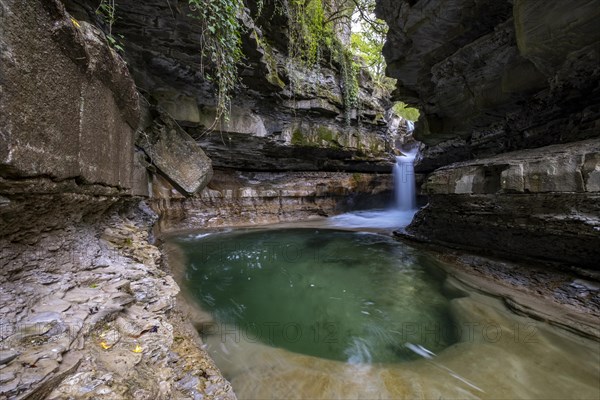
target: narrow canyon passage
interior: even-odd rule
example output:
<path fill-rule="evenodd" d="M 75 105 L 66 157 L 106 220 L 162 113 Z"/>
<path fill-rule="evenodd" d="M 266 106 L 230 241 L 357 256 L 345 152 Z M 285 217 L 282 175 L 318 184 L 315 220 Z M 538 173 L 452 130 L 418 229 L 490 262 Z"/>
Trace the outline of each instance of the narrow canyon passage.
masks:
<path fill-rule="evenodd" d="M 0 400 L 7 399 L 514 399 L 600 399 L 600 30 L 597 23 L 600 0 L 191 0 L 1 0 L 0 5 Z"/>

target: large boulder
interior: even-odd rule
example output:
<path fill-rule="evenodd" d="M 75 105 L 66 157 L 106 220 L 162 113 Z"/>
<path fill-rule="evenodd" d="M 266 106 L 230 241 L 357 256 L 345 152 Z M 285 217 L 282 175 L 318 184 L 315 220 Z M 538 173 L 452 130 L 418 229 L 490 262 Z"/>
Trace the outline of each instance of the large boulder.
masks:
<path fill-rule="evenodd" d="M 206 155 L 198 143 L 192 138 L 177 124 L 175 120 L 159 108 L 154 108 L 148 111 L 153 114 L 151 124 L 141 131 L 136 142 L 139 147 L 143 149 L 150 161 L 167 180 L 177 189 L 185 195 L 193 195 L 207 185 L 213 174 L 211 161 Z"/>

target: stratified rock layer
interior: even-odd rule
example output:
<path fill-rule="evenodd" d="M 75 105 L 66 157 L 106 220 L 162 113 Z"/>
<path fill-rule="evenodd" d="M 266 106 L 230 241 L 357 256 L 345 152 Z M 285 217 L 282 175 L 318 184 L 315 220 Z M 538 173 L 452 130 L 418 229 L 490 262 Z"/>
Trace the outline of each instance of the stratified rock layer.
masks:
<path fill-rule="evenodd" d="M 523 0 L 508 1 L 438 0 L 401 1 L 378 0 L 377 14 L 388 22 L 390 29 L 384 51 L 390 76 L 398 79 L 396 96 L 423 110 L 414 136 L 423 143 L 414 168 L 417 173 L 430 174 L 423 188 L 431 200 L 406 231 L 421 239 L 481 251 L 492 251 L 515 256 L 532 256 L 596 269 L 600 245 L 600 229 L 598 225 L 598 138 L 600 133 L 600 31 L 597 26 L 600 1 L 577 0 L 572 2 Z"/>
<path fill-rule="evenodd" d="M 423 187 L 429 198 L 429 204 L 418 213 L 414 221 L 407 229 L 408 233 L 421 240 L 485 250 L 518 257 L 527 256 L 543 259 L 562 261 L 568 265 L 597 269 L 600 256 L 600 140 L 596 139 L 564 145 L 555 145 L 532 150 L 519 151 L 488 158 L 448 165 L 433 172 Z"/>
<path fill-rule="evenodd" d="M 31 399 L 98 398 L 161 399 L 210 397 L 235 398 L 228 384 L 180 319 L 175 321 L 178 287 L 171 276 L 161 270 L 161 252 L 150 243 L 149 230 L 155 218 L 147 206 L 138 207 L 142 196 L 149 196 L 147 162 L 133 146 L 140 113 L 137 90 L 123 60 L 109 47 L 102 32 L 90 24 L 69 15 L 60 1 L 8 1 L 0 4 L 0 399 L 26 398 Z"/>
<path fill-rule="evenodd" d="M 161 254 L 158 248 L 150 244 L 148 231 L 155 218 L 147 207 L 134 207 L 114 208 L 93 224 L 82 222 L 31 237 L 29 243 L 15 243 L 0 237 L 0 301 L 0 345 L 0 398 L 62 399 L 67 398 L 90 399 L 100 398 L 133 399 L 150 398 L 154 399 L 193 398 L 209 393 L 218 398 L 235 399 L 230 386 L 182 323 L 172 316 L 177 315 L 176 296 L 180 289 L 171 276 L 160 269 Z"/>
<path fill-rule="evenodd" d="M 309 70 L 288 57 L 287 21 L 284 13 L 275 10 L 275 2 L 266 1 L 258 24 L 248 15 L 249 9 L 243 12 L 244 31 L 242 35 L 243 65 L 238 68 L 243 87 L 235 90 L 229 121 L 216 121 L 214 84 L 206 80 L 202 71 L 211 69 L 210 60 L 201 58 L 201 24 L 191 16 L 195 13 L 186 2 L 171 5 L 162 0 L 150 0 L 142 3 L 132 0 L 124 0 L 119 3 L 119 18 L 114 27 L 115 32 L 125 35 L 127 49 L 124 56 L 138 86 L 149 100 L 156 102 L 199 142 L 215 167 L 249 171 L 306 171 L 391 172 L 393 163 L 391 139 L 388 135 L 385 115 L 387 100 L 377 95 L 373 82 L 363 72 L 357 76 L 356 107 L 348 107 L 344 86 L 351 84 L 343 80 L 342 68 L 331 55 L 323 56 L 319 66 Z M 321 49 L 325 55 L 331 49 Z M 87 14 L 94 14 L 90 6 Z M 249 7 L 256 5 L 251 1 Z"/>
<path fill-rule="evenodd" d="M 570 2 L 525 0 L 507 1 L 485 0 L 392 1 L 378 0 L 378 15 L 387 21 L 390 29 L 384 52 L 388 65 L 388 73 L 398 80 L 397 97 L 415 104 L 423 111 L 414 137 L 427 144 L 416 166 L 417 172 L 429 172 L 448 163 L 522 149 L 575 141 L 599 136 L 600 129 L 600 32 L 597 28 L 600 5 L 599 1 L 579 0 Z"/>
<path fill-rule="evenodd" d="M 210 184 L 196 196 L 189 198 L 174 194 L 172 189 L 165 180 L 154 181 L 154 204 L 161 217 L 159 225 L 162 232 L 174 231 L 199 227 L 239 226 L 303 220 L 316 216 L 334 215 L 352 209 L 370 207 L 384 207 L 390 205 L 392 194 L 392 181 L 390 176 L 386 174 L 339 173 L 325 172 L 281 172 L 277 173 L 229 171 L 217 170 Z"/>

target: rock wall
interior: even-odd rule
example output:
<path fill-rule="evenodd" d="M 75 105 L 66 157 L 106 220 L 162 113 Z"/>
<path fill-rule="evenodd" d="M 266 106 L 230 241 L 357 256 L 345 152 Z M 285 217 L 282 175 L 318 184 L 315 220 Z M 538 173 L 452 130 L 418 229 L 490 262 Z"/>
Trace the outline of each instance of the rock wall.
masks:
<path fill-rule="evenodd" d="M 429 205 L 419 212 L 407 231 L 413 238 L 482 251 L 500 252 L 505 255 L 534 257 L 597 269 L 600 232 L 598 225 L 597 151 L 600 134 L 600 30 L 596 25 L 600 2 L 583 0 L 575 2 L 519 0 L 510 1 L 436 0 L 400 1 L 378 0 L 377 13 L 390 27 L 384 54 L 388 63 L 388 75 L 398 79 L 396 96 L 423 110 L 414 135 L 423 144 L 415 166 L 416 173 L 429 174 L 422 188 L 429 196 Z"/>
<path fill-rule="evenodd" d="M 178 285 L 162 270 L 161 251 L 151 243 L 150 229 L 157 217 L 139 200 L 150 194 L 146 157 L 134 147 L 140 114 L 137 89 L 123 60 L 108 46 L 102 32 L 90 24 L 67 13 L 61 2 L 53 0 L 31 1 L 0 1 L 0 399 L 81 398 L 193 398 L 210 393 L 221 398 L 235 398 L 229 385 L 199 346 L 195 333 L 186 326 L 177 305 Z M 147 151 L 163 149 L 156 140 Z"/>
<path fill-rule="evenodd" d="M 119 19 L 113 29 L 125 37 L 125 57 L 138 86 L 151 109 L 160 108 L 171 122 L 170 128 L 194 139 L 211 160 L 212 166 L 220 171 L 207 189 L 195 195 L 188 191 L 172 191 L 182 186 L 166 178 L 171 175 L 159 167 L 147 150 L 148 160 L 163 174 L 154 177 L 154 206 L 164 217 L 160 226 L 165 229 L 197 227 L 278 221 L 339 212 L 348 208 L 348 197 L 375 193 L 381 197 L 390 197 L 392 181 L 376 174 L 390 174 L 394 160 L 391 154 L 393 142 L 386 120 L 387 99 L 376 97 L 374 85 L 366 75 L 359 75 L 358 106 L 350 110 L 344 108 L 344 84 L 339 65 L 325 57 L 319 68 L 309 70 L 292 63 L 287 54 L 287 20 L 275 11 L 273 1 L 265 1 L 261 17 L 256 18 L 255 2 L 249 2 L 242 18 L 245 28 L 242 38 L 244 64 L 239 70 L 243 87 L 235 93 L 229 121 L 215 124 L 214 92 L 211 83 L 203 78 L 200 51 L 200 23 L 189 15 L 193 12 L 185 2 L 170 4 L 157 0 L 143 2 L 125 0 L 118 3 Z M 359 178 L 374 182 L 378 189 L 352 184 L 345 190 L 343 184 L 349 184 L 353 174 L 370 173 L 375 176 Z M 72 11 L 91 18 L 93 9 L 91 2 L 81 1 Z M 137 145 L 145 149 L 143 133 L 138 139 Z M 143 131 L 153 130 L 151 117 Z M 189 199 L 181 197 L 180 193 L 193 197 Z"/>
<path fill-rule="evenodd" d="M 600 68 L 600 32 L 596 27 L 599 1 L 578 0 L 573 2 L 522 0 L 508 1 L 438 0 L 400 1 L 378 0 L 377 14 L 388 22 L 390 28 L 384 54 L 388 63 L 388 75 L 398 79 L 397 97 L 419 107 L 423 112 L 414 136 L 426 144 L 416 166 L 417 172 L 429 172 L 448 163 L 522 149 L 575 141 L 598 136 L 600 131 Z"/>
<path fill-rule="evenodd" d="M 453 164 L 440 168 L 429 176 L 423 187 L 429 198 L 429 203 L 418 215 L 406 231 L 414 238 L 426 241 L 488 251 L 515 258 L 528 257 L 562 262 L 566 265 L 597 269 L 600 255 L 600 140 L 594 139 L 586 141 L 507 153 L 489 158 Z"/>
<path fill-rule="evenodd" d="M 3 177 L 22 178 L 42 176 L 57 180 L 77 178 L 81 183 L 105 185 L 131 192 L 133 186 L 133 133 L 137 128 L 139 116 L 138 94 L 123 61 L 105 45 L 103 34 L 88 23 L 70 20 L 60 2 L 6 2 L 2 4 L 3 14 L 2 34 L 0 41 L 2 52 L 1 74 L 3 94 L 0 104 L 2 134 L 0 152 L 0 170 Z"/>
<path fill-rule="evenodd" d="M 255 23 L 251 17 L 256 15 L 249 9 L 243 11 L 244 31 L 242 38 L 244 64 L 239 70 L 243 87 L 235 93 L 229 122 L 218 123 L 210 132 L 206 130 L 215 123 L 214 90 L 202 75 L 200 23 L 189 15 L 194 13 L 184 1 L 171 5 L 161 0 L 150 0 L 142 4 L 133 0 L 124 0 L 118 3 L 119 19 L 113 29 L 125 37 L 126 48 L 125 56 L 138 86 L 149 100 L 159 105 L 199 142 L 216 167 L 252 171 L 310 171 L 391 172 L 393 161 L 391 154 L 392 146 L 385 119 L 386 100 L 375 95 L 375 87 L 366 74 L 359 74 L 358 104 L 356 108 L 345 109 L 341 66 L 324 56 L 319 68 L 307 69 L 293 63 L 287 55 L 288 42 L 285 18 L 275 11 L 275 1 L 265 1 L 261 17 Z M 91 6 L 83 9 L 91 15 Z M 250 1 L 249 5 L 252 9 L 256 2 Z"/>
<path fill-rule="evenodd" d="M 2 33 L 0 37 L 0 82 L 2 94 L 0 101 L 0 219 L 2 226 L 0 236 L 26 240 L 40 231 L 62 227 L 86 217 L 100 214 L 121 198 L 147 193 L 146 171 L 134 162 L 134 134 L 139 118 L 138 94 L 124 62 L 106 46 L 102 33 L 89 24 L 70 19 L 60 1 L 28 2 L 2 2 Z"/>
<path fill-rule="evenodd" d="M 216 170 L 211 183 L 196 196 L 189 198 L 180 195 L 164 180 L 155 182 L 154 203 L 161 217 L 158 225 L 162 233 L 167 232 L 204 227 L 238 226 L 274 223 L 309 219 L 316 216 L 328 216 L 355 209 L 378 207 L 387 207 L 391 202 L 391 180 L 388 174 L 301 172 L 282 172 L 278 173 L 223 170 Z"/>

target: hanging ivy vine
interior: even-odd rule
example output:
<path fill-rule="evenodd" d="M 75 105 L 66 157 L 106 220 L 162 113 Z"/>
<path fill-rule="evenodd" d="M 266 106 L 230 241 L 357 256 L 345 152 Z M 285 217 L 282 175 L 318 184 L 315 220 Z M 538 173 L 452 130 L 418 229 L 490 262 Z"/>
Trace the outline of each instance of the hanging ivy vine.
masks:
<path fill-rule="evenodd" d="M 354 54 L 350 51 L 344 48 L 338 41 L 333 49 L 334 57 L 341 67 L 342 87 L 343 93 L 344 107 L 346 111 L 346 123 L 350 124 L 350 111 L 359 107 L 359 89 L 358 76 L 360 69 L 359 64 L 354 61 Z"/>
<path fill-rule="evenodd" d="M 330 24 L 325 24 L 325 11 L 323 5 L 322 0 L 283 0 L 283 6 L 288 18 L 288 26 L 289 38 L 288 53 L 289 57 L 297 63 L 308 68 L 314 68 L 320 61 L 323 48 L 331 45 L 333 34 Z"/>
<path fill-rule="evenodd" d="M 201 47 L 202 51 L 202 72 L 208 80 L 214 82 L 216 89 L 216 115 L 215 124 L 222 120 L 228 121 L 231 107 L 231 95 L 238 81 L 237 66 L 242 57 L 241 42 L 242 27 L 239 19 L 243 6 L 242 0 L 188 0 L 189 7 L 192 12 L 191 16 L 199 20 L 202 27 Z M 208 60 L 209 66 L 205 67 Z"/>

